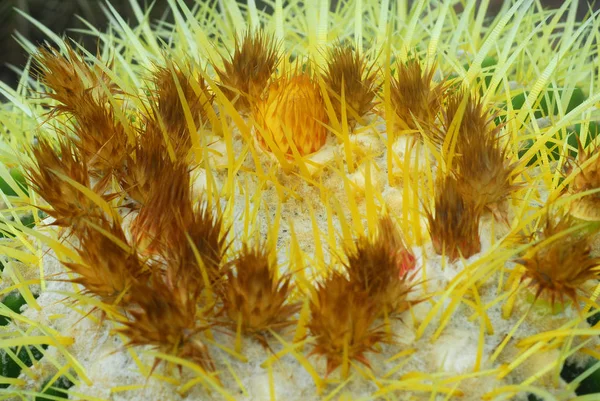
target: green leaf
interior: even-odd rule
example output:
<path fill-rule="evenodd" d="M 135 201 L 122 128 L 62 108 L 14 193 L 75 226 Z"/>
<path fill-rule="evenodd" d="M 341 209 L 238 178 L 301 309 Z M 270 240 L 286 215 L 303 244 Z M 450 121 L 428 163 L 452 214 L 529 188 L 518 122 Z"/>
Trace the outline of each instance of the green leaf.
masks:
<path fill-rule="evenodd" d="M 538 110 L 534 112 L 535 118 L 558 114 L 558 105 L 556 104 L 555 91 L 548 91 L 542 95 Z M 565 115 L 570 112 L 586 100 L 586 97 L 580 87 L 575 87 L 565 111 Z M 586 145 L 600 133 L 600 124 L 592 121 L 589 125 L 588 133 L 585 137 L 584 147 Z M 573 133 L 580 134 L 581 128 L 581 124 L 577 124 L 574 131 L 568 129 L 567 140 L 569 145 L 575 149 L 578 149 L 577 138 Z M 554 141 L 548 141 L 545 146 L 550 150 L 549 155 L 550 160 L 556 160 L 560 157 L 561 149 Z M 526 97 L 525 92 L 512 97 L 512 105 L 513 109 L 517 110 L 523 107 Z M 524 147 L 519 152 L 519 159 L 525 154 L 533 144 L 533 140 L 527 140 Z M 526 166 L 531 166 L 536 163 L 538 156 L 537 154 L 532 157 Z M 502 123 L 505 119 L 502 117 L 496 117 L 496 124 Z M 560 98 L 563 90 L 559 88 L 558 93 Z M 576 152 L 571 150 L 570 155 L 576 156 Z"/>
<path fill-rule="evenodd" d="M 27 193 L 26 179 L 23 174 L 19 169 L 14 168 L 9 171 L 11 176 L 23 190 Z M 4 179 L 0 178 L 0 191 L 4 193 L 5 195 L 10 196 L 15 196 L 17 195 L 13 188 L 7 183 Z"/>
<path fill-rule="evenodd" d="M 20 307 L 27 303 L 19 292 L 10 292 L 2 301 L 2 303 L 15 313 L 20 313 Z M 0 316 L 0 326 L 4 326 L 8 324 L 11 319 L 5 316 Z"/>
<path fill-rule="evenodd" d="M 569 134 L 567 140 L 569 145 L 576 150 L 571 150 L 570 154 L 574 157 L 577 156 L 578 143 L 577 138 L 581 138 L 581 134 L 582 124 L 576 124 L 574 130 L 568 130 Z M 589 123 L 589 124 L 587 133 L 584 136 L 582 143 L 583 147 L 586 148 L 592 140 L 593 141 L 600 133 L 600 122 L 593 121 Z"/>
<path fill-rule="evenodd" d="M 541 98 L 538 108 L 534 113 L 535 118 L 541 118 L 547 116 L 559 114 L 558 102 L 563 95 L 564 89 L 560 89 L 554 90 L 548 89 L 540 94 Z M 581 88 L 575 87 L 572 92 L 568 103 L 564 113 L 566 115 L 586 100 L 586 97 Z M 514 110 L 520 110 L 524 105 L 526 97 L 525 93 L 520 93 L 512 98 L 512 106 Z M 557 93 L 559 97 L 555 97 Z"/>
<path fill-rule="evenodd" d="M 0 353 L 0 375 L 6 378 L 17 378 L 21 372 L 21 368 L 9 355 L 4 352 Z M 35 346 L 30 346 L 28 347 L 21 347 L 17 355 L 18 359 L 29 368 L 33 363 L 27 351 L 27 348 L 36 362 L 44 356 Z M 6 383 L 4 384 L 0 384 L 0 389 L 6 388 L 10 385 Z M 40 345 L 43 350 L 47 349 L 48 345 Z M 17 352 L 18 348 L 11 348 L 12 352 Z"/>
<path fill-rule="evenodd" d="M 68 393 L 65 391 L 73 386 L 73 383 L 69 379 L 64 376 L 61 376 L 47 390 L 42 393 L 43 394 L 54 397 L 53 398 L 49 398 L 41 396 L 36 397 L 34 401 L 53 401 L 57 398 L 68 399 Z M 41 389 L 45 388 L 48 384 L 50 380 L 49 378 L 42 386 Z"/>
<path fill-rule="evenodd" d="M 35 220 L 33 216 L 33 214 L 25 214 L 27 215 L 19 216 L 20 220 L 23 225 L 29 228 L 33 228 L 35 224 Z M 13 237 L 15 236 L 10 232 L 0 232 L 0 238 Z M 40 216 L 40 213 L 38 213 L 38 216 Z"/>
<path fill-rule="evenodd" d="M 493 57 L 489 56 L 485 57 L 481 64 L 482 70 L 488 70 L 485 73 L 485 87 L 488 88 L 491 82 L 493 74 L 495 70 L 494 68 L 497 64 L 498 60 Z M 458 78 L 458 74 L 453 73 L 448 76 L 448 79 L 453 79 Z M 463 67 L 467 72 L 471 65 L 470 63 L 464 63 Z"/>
<path fill-rule="evenodd" d="M 583 380 L 575 391 L 577 395 L 595 394 L 600 392 L 600 369 L 598 369 Z M 566 382 L 570 383 L 581 374 L 595 364 L 598 360 L 592 360 L 584 367 L 579 367 L 574 364 L 565 363 L 561 372 L 561 376 Z"/>
<path fill-rule="evenodd" d="M 596 324 L 600 321 L 600 311 L 596 311 L 596 313 L 588 318 L 587 321 L 590 326 L 594 326 Z"/>

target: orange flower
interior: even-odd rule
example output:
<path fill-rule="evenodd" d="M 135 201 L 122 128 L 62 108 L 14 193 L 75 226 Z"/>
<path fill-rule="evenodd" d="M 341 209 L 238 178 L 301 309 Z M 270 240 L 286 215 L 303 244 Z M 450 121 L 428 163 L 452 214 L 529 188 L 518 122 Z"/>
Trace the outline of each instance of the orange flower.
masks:
<path fill-rule="evenodd" d="M 328 122 L 325 106 L 318 86 L 309 75 L 301 73 L 291 76 L 283 76 L 270 85 L 266 98 L 258 104 L 255 117 L 260 129 L 259 141 L 262 145 L 271 150 L 271 146 L 276 146 L 280 151 L 289 156 L 293 155 L 293 148 L 297 149 L 298 153 L 303 156 L 316 152 L 326 143 L 327 130 L 325 126 Z"/>

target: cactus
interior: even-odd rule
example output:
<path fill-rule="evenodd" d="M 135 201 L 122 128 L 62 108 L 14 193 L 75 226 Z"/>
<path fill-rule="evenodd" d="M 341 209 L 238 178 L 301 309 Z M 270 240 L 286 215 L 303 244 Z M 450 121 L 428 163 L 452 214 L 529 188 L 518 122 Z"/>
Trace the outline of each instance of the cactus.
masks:
<path fill-rule="evenodd" d="M 110 5 L 111 28 L 92 32 L 99 44 L 94 54 L 54 34 L 42 48 L 23 40 L 32 61 L 24 66 L 18 90 L 0 84 L 0 136 L 2 305 L 0 394 L 23 399 L 303 399 L 570 399 L 588 389 L 599 365 L 597 306 L 600 239 L 597 201 L 598 57 L 594 40 L 600 24 L 597 12 L 577 22 L 577 1 L 567 1 L 559 10 L 541 11 L 532 0 L 508 1 L 496 17 L 488 18 L 475 0 L 438 2 L 347 0 L 331 8 L 328 0 L 272 2 L 272 14 L 260 9 L 255 2 L 168 2 L 174 22 L 151 20 L 136 0 L 130 0 L 136 21 L 127 21 Z M 30 24 L 48 32 L 42 23 L 29 16 Z"/>

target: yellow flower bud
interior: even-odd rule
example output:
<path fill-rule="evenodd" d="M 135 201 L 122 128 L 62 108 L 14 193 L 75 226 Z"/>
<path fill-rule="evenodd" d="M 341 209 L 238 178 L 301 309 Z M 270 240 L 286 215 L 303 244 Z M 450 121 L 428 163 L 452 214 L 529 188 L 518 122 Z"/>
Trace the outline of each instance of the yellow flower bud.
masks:
<path fill-rule="evenodd" d="M 270 85 L 267 96 L 258 105 L 254 116 L 259 126 L 258 139 L 262 146 L 270 150 L 272 146 L 276 146 L 282 153 L 289 156 L 293 155 L 292 144 L 302 156 L 316 152 L 325 144 L 327 132 L 325 125 L 328 121 L 324 102 L 317 84 L 307 74 L 299 74 L 291 77 L 282 77 Z"/>

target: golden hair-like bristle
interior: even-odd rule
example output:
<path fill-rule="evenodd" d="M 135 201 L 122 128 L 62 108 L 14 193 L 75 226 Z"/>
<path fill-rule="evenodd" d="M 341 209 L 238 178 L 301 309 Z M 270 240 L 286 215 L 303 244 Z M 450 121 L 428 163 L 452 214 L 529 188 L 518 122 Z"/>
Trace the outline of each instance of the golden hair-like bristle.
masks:
<path fill-rule="evenodd" d="M 435 71 L 435 66 L 430 67 L 424 71 L 420 61 L 416 58 L 412 58 L 405 62 L 397 62 L 397 67 L 396 76 L 392 76 L 390 84 L 392 106 L 396 114 L 395 123 L 399 130 L 418 130 L 418 125 L 433 125 L 441 106 L 446 89 L 445 83 L 434 83 L 433 78 Z"/>
<path fill-rule="evenodd" d="M 90 184 L 85 158 L 80 156 L 70 140 L 60 140 L 58 153 L 47 140 L 41 138 L 32 150 L 33 165 L 29 166 L 27 170 L 28 181 L 32 189 L 43 198 L 50 207 L 39 207 L 45 212 L 56 220 L 51 224 L 63 227 L 71 227 L 76 228 L 85 223 L 86 219 L 95 221 L 103 215 L 102 210 L 87 196 L 64 178 L 64 176 L 83 186 L 89 188 Z"/>
<path fill-rule="evenodd" d="M 207 327 L 197 325 L 197 300 L 199 294 L 186 292 L 188 287 L 180 278 L 169 285 L 164 282 L 161 274 L 154 272 L 149 283 L 132 288 L 133 302 L 127 310 L 130 319 L 117 331 L 126 335 L 129 339 L 128 346 L 147 345 L 153 346 L 164 352 L 193 361 L 207 370 L 214 370 L 214 366 L 211 358 L 208 349 L 199 336 Z"/>
<path fill-rule="evenodd" d="M 376 75 L 373 70 L 375 63 L 368 63 L 364 55 L 359 54 L 351 45 L 338 43 L 329 49 L 327 56 L 327 65 L 324 74 L 324 80 L 329 92 L 329 96 L 338 119 L 341 121 L 342 113 L 342 90 L 343 88 L 348 123 L 352 128 L 357 122 L 364 124 L 363 117 L 375 107 L 375 97 L 380 87 L 376 82 Z"/>
<path fill-rule="evenodd" d="M 288 301 L 292 288 L 289 275 L 285 276 L 279 276 L 276 255 L 264 244 L 259 244 L 252 247 L 244 243 L 239 253 L 230 265 L 234 269 L 228 269 L 227 278 L 222 296 L 225 312 L 231 321 L 231 325 L 236 328 L 239 323 L 241 332 L 261 335 L 270 329 L 277 330 L 294 323 L 291 316 L 299 310 L 299 304 L 290 304 Z"/>
<path fill-rule="evenodd" d="M 376 304 L 367 291 L 361 291 L 341 273 L 334 272 L 322 283 L 317 285 L 310 303 L 311 319 L 307 325 L 314 339 L 314 349 L 311 353 L 327 357 L 327 375 L 339 366 L 352 360 L 356 360 L 369 366 L 365 353 L 373 351 L 376 344 L 386 339 L 387 335 L 382 329 L 372 327 L 379 312 Z M 348 360 L 344 361 L 344 354 L 347 355 Z"/>
<path fill-rule="evenodd" d="M 452 262 L 460 257 L 467 258 L 482 250 L 479 234 L 479 225 L 481 210 L 478 206 L 468 202 L 459 190 L 459 184 L 453 175 L 438 179 L 436 184 L 434 213 L 427 211 L 429 231 L 436 253 L 446 255 Z"/>
<path fill-rule="evenodd" d="M 129 246 L 119 223 L 100 220 L 99 224 L 111 237 L 93 227 L 85 227 L 74 232 L 79 241 L 77 251 L 83 263 L 64 263 L 66 267 L 80 276 L 71 281 L 83 285 L 87 291 L 98 296 L 106 303 L 114 303 L 116 299 L 121 299 L 123 304 L 127 304 L 130 299 L 128 293 L 132 285 L 140 280 L 143 282 L 148 272 L 144 264 L 139 258 L 134 248 Z M 130 248 L 124 250 L 123 246 Z"/>
<path fill-rule="evenodd" d="M 259 127 L 258 140 L 268 150 L 270 141 L 285 155 L 292 156 L 294 146 L 301 157 L 315 152 L 325 145 L 327 137 L 327 130 L 325 126 L 328 122 L 325 105 L 319 87 L 308 73 L 297 73 L 290 75 L 284 75 L 272 83 L 265 98 L 258 103 L 254 116 Z"/>
<path fill-rule="evenodd" d="M 597 281 L 600 277 L 600 258 L 591 256 L 591 248 L 589 232 L 578 232 L 552 238 L 570 228 L 574 225 L 570 216 L 564 215 L 556 217 L 549 215 L 545 217 L 545 224 L 542 230 L 540 241 L 547 240 L 551 241 L 540 246 L 536 246 L 522 258 L 516 261 L 526 269 L 523 278 L 530 280 L 530 285 L 536 289 L 536 299 L 540 296 L 546 296 L 553 304 L 558 301 L 564 305 L 565 297 L 570 298 L 578 309 L 579 293 L 585 293 L 584 284 L 591 280 Z"/>
<path fill-rule="evenodd" d="M 280 58 L 279 47 L 273 38 L 262 31 L 252 32 L 248 31 L 241 41 L 236 37 L 234 47 L 234 51 L 229 60 L 223 59 L 223 69 L 215 68 L 221 82 L 220 89 L 228 99 L 232 101 L 237 98 L 234 104 L 237 111 L 241 113 L 247 113 L 251 108 L 261 97 L 279 63 Z"/>
<path fill-rule="evenodd" d="M 366 291 L 376 304 L 377 310 L 389 314 L 405 311 L 410 306 L 406 298 L 412 287 L 410 280 L 410 274 L 415 267 L 416 262 L 415 258 L 405 245 L 401 235 L 390 216 L 386 215 L 380 218 L 375 235 L 361 237 L 355 242 L 354 247 L 347 247 L 346 252 L 348 260 L 345 266 L 351 283 L 357 286 L 361 291 Z"/>
<path fill-rule="evenodd" d="M 157 66 L 152 78 L 153 88 L 151 100 L 156 108 L 152 114 L 159 114 L 153 115 L 149 123 L 155 125 L 154 129 L 160 130 L 159 115 L 165 128 L 172 146 L 176 153 L 185 157 L 191 146 L 191 139 L 188 122 L 185 116 L 186 110 L 190 113 L 196 128 L 208 122 L 207 107 L 212 107 L 213 95 L 209 94 L 205 81 L 201 77 L 195 76 L 189 71 L 190 67 L 184 69 L 171 60 L 165 59 L 166 67 Z M 182 102 L 182 96 L 187 105 Z M 180 96 L 179 89 L 182 91 Z"/>

